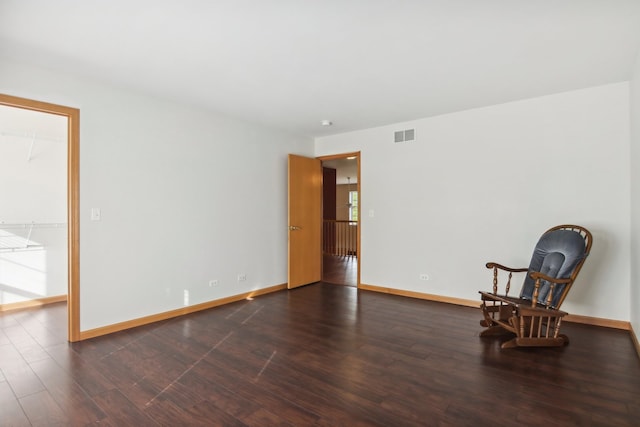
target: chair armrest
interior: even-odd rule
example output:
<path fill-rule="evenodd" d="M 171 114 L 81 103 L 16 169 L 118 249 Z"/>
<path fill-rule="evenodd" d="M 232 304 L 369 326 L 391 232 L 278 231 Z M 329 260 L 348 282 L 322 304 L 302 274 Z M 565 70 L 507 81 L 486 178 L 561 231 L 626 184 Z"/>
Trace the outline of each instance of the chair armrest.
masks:
<path fill-rule="evenodd" d="M 490 262 L 486 264 L 486 268 L 490 269 L 497 268 L 501 270 L 507 271 L 510 272 L 524 272 L 528 271 L 528 268 L 510 268 L 494 262 Z"/>
<path fill-rule="evenodd" d="M 535 282 L 535 286 L 531 300 L 532 307 L 535 307 L 537 303 L 541 281 L 542 280 L 546 281 L 550 283 L 550 289 L 546 298 L 546 302 L 542 303 L 545 307 L 550 307 L 553 301 L 555 290 L 556 285 L 566 284 L 570 284 L 572 280 L 569 278 L 555 278 L 551 277 L 539 272 L 533 272 L 529 275 Z"/>
<path fill-rule="evenodd" d="M 531 274 L 530 272 L 530 277 L 535 280 L 540 279 L 550 282 L 558 284 L 566 284 L 571 282 L 571 278 L 560 279 L 562 278 L 555 278 L 551 277 L 539 272 L 532 272 Z"/>
<path fill-rule="evenodd" d="M 513 268 L 507 267 L 497 263 L 490 262 L 485 265 L 489 269 L 493 269 L 493 294 L 496 295 L 498 291 L 498 269 L 509 272 L 508 279 L 505 289 L 505 296 L 507 296 L 510 290 L 511 280 L 513 273 L 527 272 L 529 270 L 526 268 Z"/>

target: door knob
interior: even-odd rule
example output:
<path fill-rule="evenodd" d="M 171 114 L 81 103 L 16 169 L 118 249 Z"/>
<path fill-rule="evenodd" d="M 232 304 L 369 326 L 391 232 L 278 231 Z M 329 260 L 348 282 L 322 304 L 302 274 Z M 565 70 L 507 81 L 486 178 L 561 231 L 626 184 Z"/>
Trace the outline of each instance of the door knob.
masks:
<path fill-rule="evenodd" d="M 292 231 L 300 230 L 301 228 L 302 227 L 294 226 L 289 226 L 289 230 Z"/>

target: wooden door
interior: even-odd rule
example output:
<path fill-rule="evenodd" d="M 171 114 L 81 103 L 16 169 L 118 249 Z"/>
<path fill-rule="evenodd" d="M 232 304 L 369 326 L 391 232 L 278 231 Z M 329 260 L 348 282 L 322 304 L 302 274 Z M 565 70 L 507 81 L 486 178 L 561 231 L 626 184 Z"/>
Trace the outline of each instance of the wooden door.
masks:
<path fill-rule="evenodd" d="M 288 285 L 289 289 L 320 281 L 322 272 L 321 230 L 322 226 L 322 165 L 320 160 L 290 154 L 288 170 L 288 200 L 289 204 L 288 219 Z"/>

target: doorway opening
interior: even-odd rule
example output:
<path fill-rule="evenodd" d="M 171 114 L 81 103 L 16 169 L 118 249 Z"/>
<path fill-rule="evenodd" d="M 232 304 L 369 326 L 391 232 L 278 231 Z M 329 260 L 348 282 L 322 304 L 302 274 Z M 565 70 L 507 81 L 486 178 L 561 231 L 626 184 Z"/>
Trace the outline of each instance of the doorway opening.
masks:
<path fill-rule="evenodd" d="M 322 282 L 348 286 L 357 287 L 359 283 L 360 245 L 360 170 L 359 153 L 348 153 L 340 155 L 321 157 L 323 172 L 323 187 L 322 262 Z"/>
<path fill-rule="evenodd" d="M 0 94 L 0 106 L 50 114 L 66 118 L 66 134 L 61 142 L 67 146 L 62 155 L 66 157 L 66 183 L 66 199 L 62 203 L 61 220 L 37 222 L 30 220 L 12 224 L 17 227 L 24 226 L 28 231 L 28 235 L 20 235 L 14 227 L 14 234 L 7 230 L 13 246 L 7 247 L 9 252 L 13 253 L 17 250 L 35 250 L 28 256 L 32 260 L 37 261 L 36 250 L 41 250 L 39 243 L 31 234 L 34 229 L 52 231 L 59 228 L 66 228 L 66 242 L 62 242 L 62 251 L 66 251 L 66 265 L 61 268 L 66 270 L 65 284 L 66 290 L 68 326 L 68 340 L 72 342 L 80 340 L 79 301 L 79 149 L 79 110 L 73 108 L 37 101 Z M 34 148 L 37 139 L 33 137 L 26 161 L 30 161 L 37 152 Z M 55 301 L 45 298 L 36 298 L 33 306 Z M 25 292 L 37 296 L 39 293 L 31 291 Z M 6 229 L 10 230 L 12 225 L 8 223 Z M 25 307 L 29 306 L 27 301 Z"/>

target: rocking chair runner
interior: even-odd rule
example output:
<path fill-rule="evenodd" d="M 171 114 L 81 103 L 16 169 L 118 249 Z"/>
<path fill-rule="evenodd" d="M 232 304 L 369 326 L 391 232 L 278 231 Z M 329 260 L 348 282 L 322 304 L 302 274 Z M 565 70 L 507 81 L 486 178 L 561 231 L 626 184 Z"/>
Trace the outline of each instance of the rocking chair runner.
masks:
<path fill-rule="evenodd" d="M 502 348 L 511 348 L 519 346 L 560 346 L 568 343 L 568 337 L 559 333 L 562 319 L 567 313 L 559 310 L 588 255 L 592 244 L 592 235 L 586 228 L 575 225 L 561 225 L 552 228 L 545 232 L 536 245 L 529 268 L 511 268 L 492 262 L 487 263 L 486 267 L 493 270 L 493 292 L 480 291 L 482 302 L 481 307 L 484 318 L 479 324 L 487 328 L 480 333 L 481 337 L 509 334 L 516 334 L 515 338 L 502 344 Z M 519 297 L 508 296 L 513 273 L 527 272 Z M 509 272 L 504 295 L 498 294 L 498 271 Z"/>

